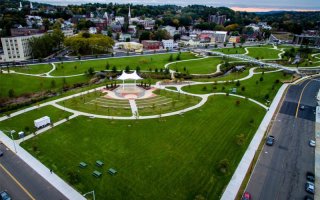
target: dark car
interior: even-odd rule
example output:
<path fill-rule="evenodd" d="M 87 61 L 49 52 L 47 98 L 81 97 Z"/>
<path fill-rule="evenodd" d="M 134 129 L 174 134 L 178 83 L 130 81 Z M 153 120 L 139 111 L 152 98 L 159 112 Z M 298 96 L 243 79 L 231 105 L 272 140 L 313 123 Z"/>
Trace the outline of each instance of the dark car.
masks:
<path fill-rule="evenodd" d="M 242 196 L 241 200 L 251 200 L 252 198 L 251 199 L 251 194 L 248 192 L 244 192 L 244 194 Z"/>
<path fill-rule="evenodd" d="M 0 196 L 1 200 L 11 200 L 11 198 L 7 192 L 6 191 L 2 191 L 1 193 L 0 191 Z"/>
<path fill-rule="evenodd" d="M 3 156 L 4 153 L 0 150 L 0 157 Z"/>
<path fill-rule="evenodd" d="M 272 146 L 274 144 L 274 140 L 275 140 L 274 136 L 269 135 L 266 140 L 266 144 L 269 146 Z"/>
<path fill-rule="evenodd" d="M 305 188 L 306 192 L 311 193 L 309 194 L 314 194 L 315 188 L 314 183 L 310 182 L 308 182 L 305 184 Z"/>
<path fill-rule="evenodd" d="M 306 195 L 304 198 L 304 200 L 315 200 L 310 196 Z"/>
<path fill-rule="evenodd" d="M 306 175 L 306 179 L 311 182 L 314 182 L 315 180 L 315 175 L 311 172 L 307 172 Z"/>

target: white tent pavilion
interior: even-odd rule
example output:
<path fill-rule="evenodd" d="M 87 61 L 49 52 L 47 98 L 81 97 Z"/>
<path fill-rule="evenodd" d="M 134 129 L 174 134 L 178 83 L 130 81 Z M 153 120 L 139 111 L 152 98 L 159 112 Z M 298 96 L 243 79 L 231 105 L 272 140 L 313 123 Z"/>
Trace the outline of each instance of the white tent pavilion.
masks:
<path fill-rule="evenodd" d="M 118 80 L 122 80 L 123 82 L 123 89 L 124 87 L 124 81 L 127 80 L 133 80 L 135 81 L 135 85 L 136 85 L 136 81 L 139 80 L 144 79 L 140 77 L 136 72 L 135 70 L 133 73 L 129 74 L 124 71 L 122 71 L 122 74 L 116 79 Z"/>

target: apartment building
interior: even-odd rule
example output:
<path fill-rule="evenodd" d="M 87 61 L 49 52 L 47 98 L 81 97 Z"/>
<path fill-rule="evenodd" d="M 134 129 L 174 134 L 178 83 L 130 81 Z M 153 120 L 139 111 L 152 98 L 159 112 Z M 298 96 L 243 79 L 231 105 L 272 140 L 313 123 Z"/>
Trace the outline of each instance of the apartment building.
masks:
<path fill-rule="evenodd" d="M 29 44 L 29 40 L 34 37 L 40 37 L 44 34 L 39 34 L 35 35 L 25 36 L 11 37 L 7 37 L 1 38 L 1 40 L 3 48 L 3 54 L 4 52 L 3 58 L 3 62 L 22 61 L 27 59 L 31 57 L 31 49 Z"/>

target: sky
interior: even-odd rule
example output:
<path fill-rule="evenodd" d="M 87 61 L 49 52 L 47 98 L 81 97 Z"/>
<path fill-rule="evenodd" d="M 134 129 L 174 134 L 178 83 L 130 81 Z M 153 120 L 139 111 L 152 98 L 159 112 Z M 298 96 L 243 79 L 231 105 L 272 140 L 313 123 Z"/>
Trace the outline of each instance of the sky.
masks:
<path fill-rule="evenodd" d="M 301 11 L 316 10 L 320 10 L 320 0 L 264 0 L 266 1 L 258 0 L 173 0 L 175 1 L 169 0 L 110 0 L 64 0 L 37 0 L 37 2 L 42 2 L 57 5 L 79 4 L 84 3 L 93 3 L 97 2 L 102 3 L 110 3 L 110 2 L 122 4 L 122 3 L 143 4 L 155 5 L 168 4 L 174 4 L 183 6 L 191 4 L 201 4 L 209 6 L 222 6 L 229 7 L 235 10 L 253 12 L 259 11 L 284 10 L 296 10 Z"/>

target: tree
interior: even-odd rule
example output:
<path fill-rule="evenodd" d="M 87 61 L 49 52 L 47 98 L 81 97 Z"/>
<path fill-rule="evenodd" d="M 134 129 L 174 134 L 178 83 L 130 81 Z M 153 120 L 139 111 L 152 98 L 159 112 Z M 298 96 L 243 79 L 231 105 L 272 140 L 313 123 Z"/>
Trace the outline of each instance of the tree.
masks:
<path fill-rule="evenodd" d="M 130 67 L 128 66 L 125 67 L 125 71 L 126 73 L 130 72 Z"/>
<path fill-rule="evenodd" d="M 52 89 L 56 87 L 56 83 L 55 80 L 52 80 L 51 83 L 51 87 Z"/>
<path fill-rule="evenodd" d="M 225 174 L 227 173 L 230 166 L 230 162 L 226 159 L 222 159 L 224 160 L 220 160 L 218 164 L 218 169 L 221 173 Z"/>
<path fill-rule="evenodd" d="M 179 52 L 176 58 L 177 61 L 181 59 L 180 57 L 180 53 Z"/>
<path fill-rule="evenodd" d="M 169 61 L 172 62 L 173 60 L 173 56 L 174 55 L 170 54 Z"/>
<path fill-rule="evenodd" d="M 136 72 L 139 73 L 141 69 L 140 66 L 137 66 L 136 68 Z"/>
<path fill-rule="evenodd" d="M 239 80 L 237 80 L 236 85 L 238 87 L 241 85 Z"/>
<path fill-rule="evenodd" d="M 89 75 L 93 75 L 95 71 L 93 67 L 90 67 L 87 72 L 88 72 Z"/>
<path fill-rule="evenodd" d="M 150 32 L 148 31 L 143 31 L 139 37 L 139 40 L 140 42 L 144 40 L 150 40 Z"/>
<path fill-rule="evenodd" d="M 64 38 L 64 33 L 60 30 L 62 29 L 54 29 L 54 30 L 51 36 L 52 36 L 53 42 L 57 45 L 58 49 L 61 49 L 61 45 L 63 44 Z"/>
<path fill-rule="evenodd" d="M 10 89 L 8 92 L 8 96 L 11 98 L 13 98 L 15 95 L 15 93 L 13 89 Z"/>
<path fill-rule="evenodd" d="M 106 65 L 106 70 L 109 70 L 110 69 L 110 65 L 108 61 Z"/>
<path fill-rule="evenodd" d="M 117 67 L 115 66 L 112 67 L 112 72 L 115 73 L 117 72 Z"/>

